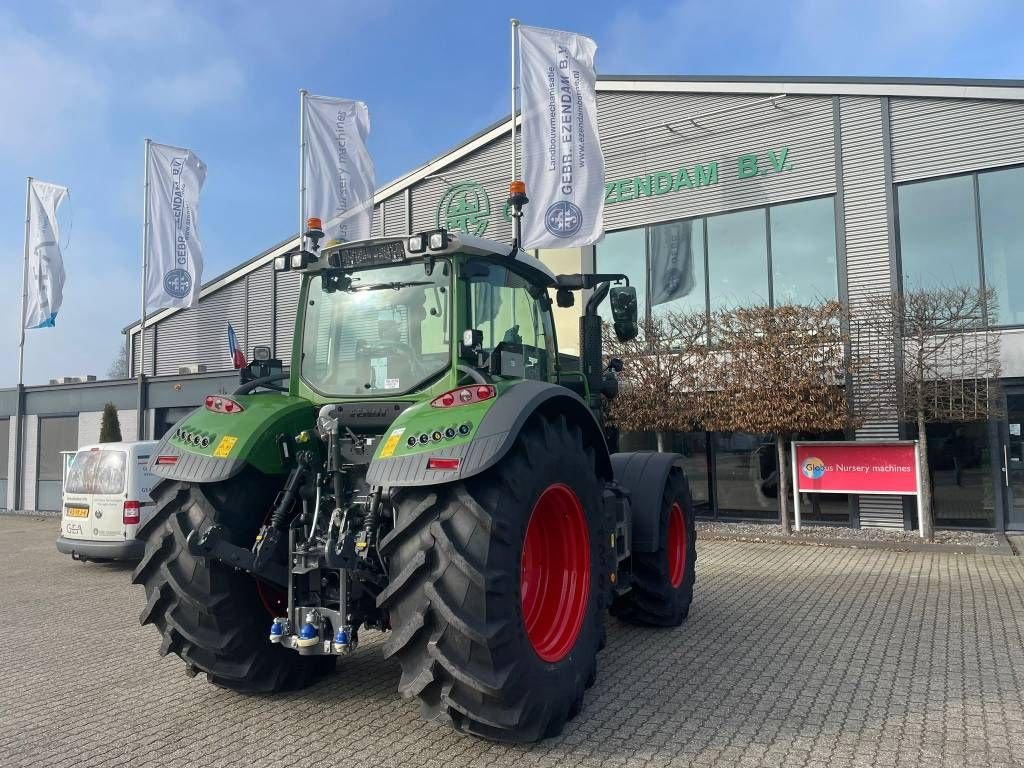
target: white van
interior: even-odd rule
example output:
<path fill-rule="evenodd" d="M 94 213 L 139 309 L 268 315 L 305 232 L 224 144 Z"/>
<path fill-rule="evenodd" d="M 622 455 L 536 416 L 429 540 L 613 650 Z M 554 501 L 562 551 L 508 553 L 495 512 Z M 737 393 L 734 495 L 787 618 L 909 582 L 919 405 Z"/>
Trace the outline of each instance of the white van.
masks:
<path fill-rule="evenodd" d="M 157 441 L 106 443 L 81 447 L 76 453 L 65 478 L 61 530 L 56 542 L 57 550 L 81 560 L 139 559 L 144 551 L 144 543 L 134 538 L 139 525 L 154 511 L 149 493 L 157 478 L 148 471 L 149 461 Z"/>

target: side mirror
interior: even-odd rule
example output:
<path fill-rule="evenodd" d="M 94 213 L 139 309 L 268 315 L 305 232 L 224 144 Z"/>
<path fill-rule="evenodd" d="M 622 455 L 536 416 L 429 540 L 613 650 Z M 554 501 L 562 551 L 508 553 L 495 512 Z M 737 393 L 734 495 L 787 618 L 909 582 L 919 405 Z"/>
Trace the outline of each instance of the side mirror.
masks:
<path fill-rule="evenodd" d="M 570 308 L 574 306 L 575 298 L 573 292 L 566 288 L 558 288 L 556 292 L 556 302 L 558 307 L 563 308 Z"/>
<path fill-rule="evenodd" d="M 634 286 L 619 286 L 610 288 L 610 305 L 613 317 L 613 324 L 615 335 L 620 342 L 630 341 L 638 336 L 638 313 L 636 291 Z"/>

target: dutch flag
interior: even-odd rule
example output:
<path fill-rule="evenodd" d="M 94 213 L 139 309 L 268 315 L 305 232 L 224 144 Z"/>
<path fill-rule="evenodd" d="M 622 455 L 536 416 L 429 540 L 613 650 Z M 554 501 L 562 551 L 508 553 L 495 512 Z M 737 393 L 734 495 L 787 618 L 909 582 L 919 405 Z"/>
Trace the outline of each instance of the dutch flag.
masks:
<path fill-rule="evenodd" d="M 238 344 L 237 337 L 233 328 L 229 322 L 227 326 L 227 331 L 229 351 L 235 369 L 240 369 L 246 366 L 247 362 L 244 353 Z"/>

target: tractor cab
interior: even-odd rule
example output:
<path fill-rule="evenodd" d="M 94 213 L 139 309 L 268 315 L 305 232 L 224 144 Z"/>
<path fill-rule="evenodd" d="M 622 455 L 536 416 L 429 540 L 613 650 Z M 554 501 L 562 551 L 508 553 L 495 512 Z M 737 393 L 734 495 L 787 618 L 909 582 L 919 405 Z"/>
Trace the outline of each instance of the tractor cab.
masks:
<path fill-rule="evenodd" d="M 304 277 L 292 364 L 291 392 L 317 402 L 362 401 L 406 398 L 425 391 L 441 393 L 460 386 L 527 379 L 567 384 L 585 392 L 587 383 L 579 370 L 564 370 L 560 367 L 549 289 L 556 290 L 560 307 L 573 305 L 572 291 L 600 287 L 599 278 L 629 282 L 623 275 L 555 276 L 541 261 L 522 250 L 480 238 L 439 230 L 422 234 L 330 245 L 277 257 L 277 271 L 300 271 Z M 636 331 L 635 288 L 613 288 L 612 307 L 619 327 Z M 593 300 L 587 310 L 593 317 L 594 349 L 600 350 L 600 323 Z M 606 289 L 595 298 L 603 300 Z"/>

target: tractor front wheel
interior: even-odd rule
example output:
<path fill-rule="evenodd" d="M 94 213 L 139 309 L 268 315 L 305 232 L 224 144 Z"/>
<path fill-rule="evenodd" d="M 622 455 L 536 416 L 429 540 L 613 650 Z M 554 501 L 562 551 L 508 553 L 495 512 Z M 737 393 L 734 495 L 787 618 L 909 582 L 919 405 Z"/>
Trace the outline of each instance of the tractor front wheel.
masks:
<path fill-rule="evenodd" d="M 692 600 L 695 580 L 696 542 L 695 515 L 688 483 L 681 470 L 673 470 L 668 475 L 658 509 L 658 548 L 652 552 L 634 552 L 631 557 L 632 565 L 632 589 L 624 595 L 617 597 L 612 607 L 612 614 L 625 621 L 642 625 L 672 627 L 679 626 L 687 618 Z"/>
<path fill-rule="evenodd" d="M 458 729 L 500 741 L 533 741 L 558 734 L 582 706 L 584 691 L 596 677 L 596 654 L 604 638 L 609 533 L 603 517 L 594 451 L 583 443 L 581 430 L 561 417 L 535 416 L 528 422 L 510 453 L 483 475 L 446 486 L 401 489 L 395 496 L 396 526 L 382 541 L 382 552 L 390 561 L 391 581 L 377 601 L 389 613 L 392 630 L 384 652 L 401 663 L 400 693 L 420 697 L 426 717 L 449 719 Z"/>

